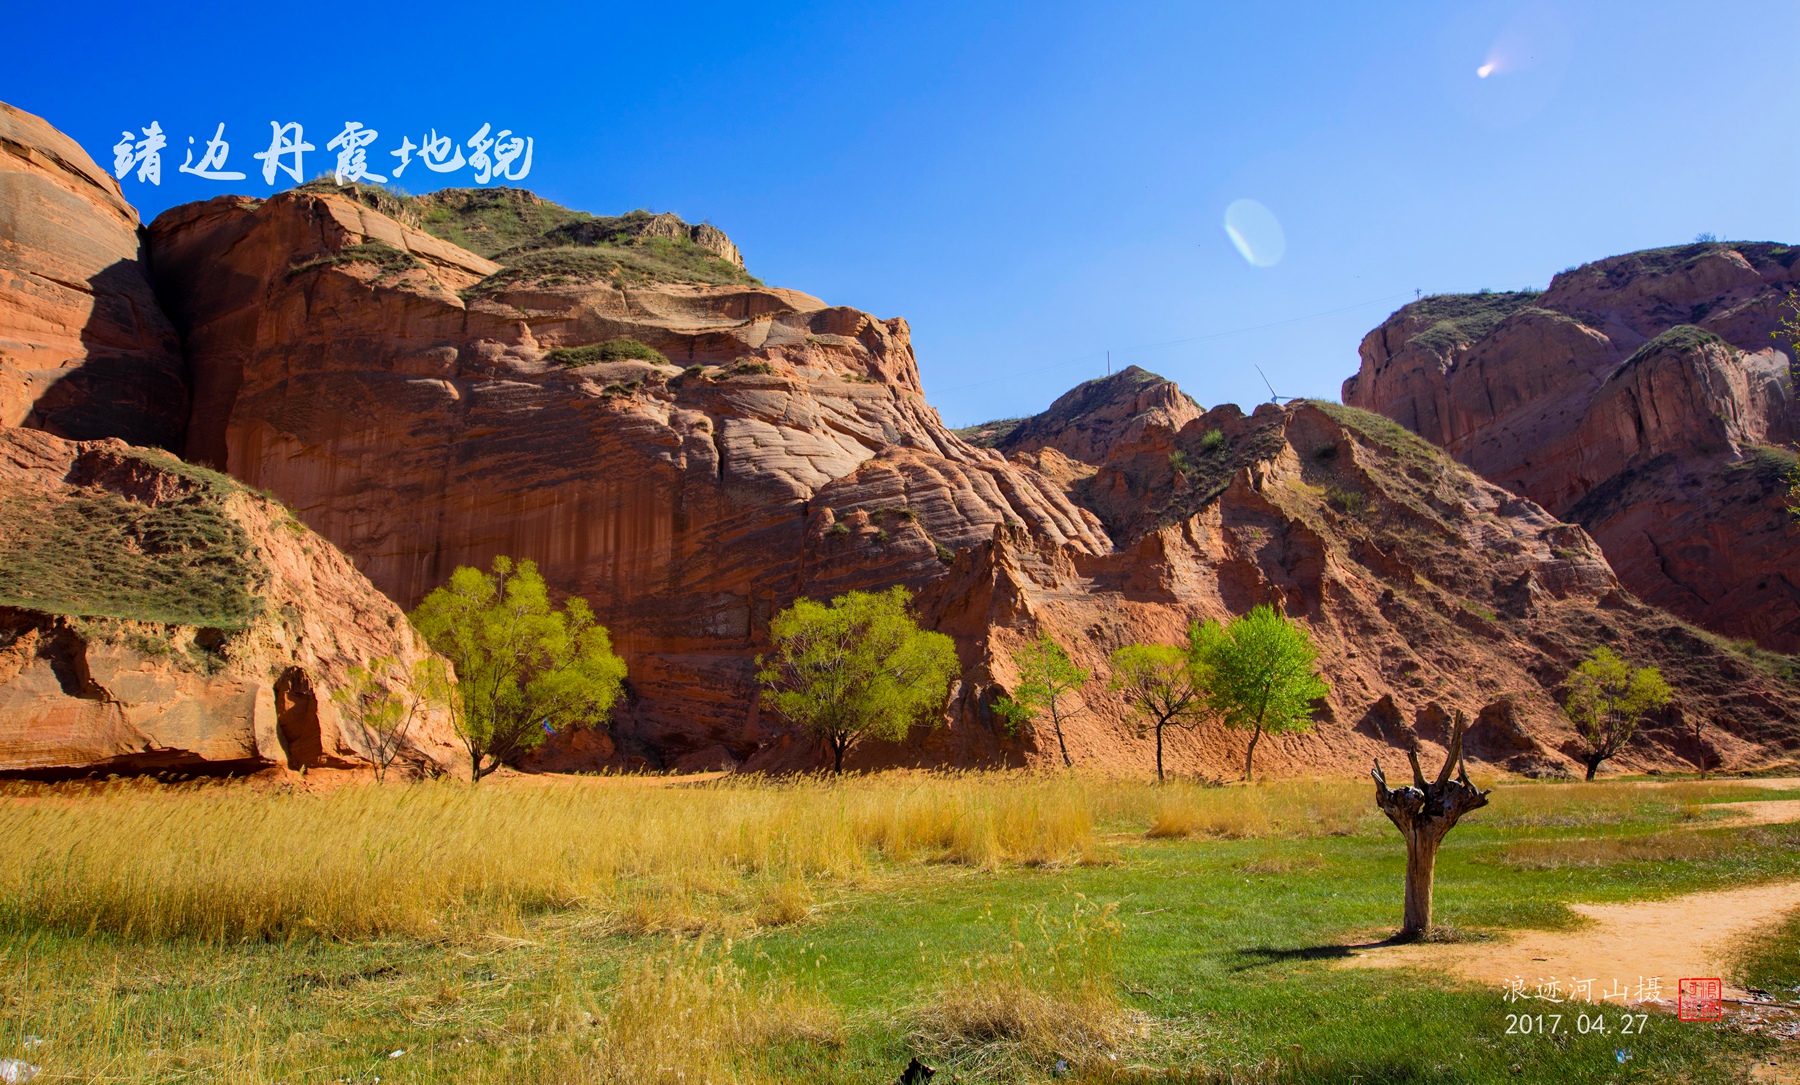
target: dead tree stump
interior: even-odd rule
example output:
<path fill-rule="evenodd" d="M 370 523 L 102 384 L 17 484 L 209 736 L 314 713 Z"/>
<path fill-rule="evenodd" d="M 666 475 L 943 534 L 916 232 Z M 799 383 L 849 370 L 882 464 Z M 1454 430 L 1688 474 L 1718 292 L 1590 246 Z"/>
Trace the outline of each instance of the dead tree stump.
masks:
<path fill-rule="evenodd" d="M 1417 939 L 1428 932 L 1431 924 L 1432 888 L 1436 855 L 1441 841 L 1462 815 L 1487 804 L 1489 792 L 1478 791 L 1469 781 L 1463 759 L 1463 739 L 1467 726 L 1467 715 L 1458 710 L 1443 767 L 1434 782 L 1426 783 L 1415 749 L 1407 751 L 1414 779 L 1411 786 L 1390 789 L 1377 759 L 1372 774 L 1376 787 L 1376 803 L 1401 832 L 1407 847 L 1403 926 L 1398 937 L 1402 940 Z M 1456 779 L 1451 779 L 1452 768 L 1459 770 Z"/>

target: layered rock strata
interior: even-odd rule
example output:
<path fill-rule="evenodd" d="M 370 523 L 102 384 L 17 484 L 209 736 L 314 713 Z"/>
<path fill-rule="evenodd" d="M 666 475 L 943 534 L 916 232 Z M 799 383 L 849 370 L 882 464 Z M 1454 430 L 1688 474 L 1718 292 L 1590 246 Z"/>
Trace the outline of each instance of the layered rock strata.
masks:
<path fill-rule="evenodd" d="M 1793 268 L 1800 250 L 1778 245 L 1708 243 L 1612 258 L 1559 274 L 1546 292 L 1436 297 L 1404 307 L 1363 340 L 1361 371 L 1344 383 L 1344 402 L 1380 412 L 1439 445 L 1489 479 L 1587 527 L 1633 593 L 1708 629 L 1783 652 L 1800 651 L 1800 552 L 1792 519 L 1784 510 L 1792 443 L 1800 434 L 1789 351 L 1772 339 L 1800 277 Z"/>
<path fill-rule="evenodd" d="M 118 183 L 73 141 L 39 118 L 0 102 L 0 426 L 27 426 L 74 439 L 117 436 L 136 444 L 180 448 L 188 412 L 185 369 L 178 341 L 150 287 L 141 253 L 138 216 L 122 195 Z"/>

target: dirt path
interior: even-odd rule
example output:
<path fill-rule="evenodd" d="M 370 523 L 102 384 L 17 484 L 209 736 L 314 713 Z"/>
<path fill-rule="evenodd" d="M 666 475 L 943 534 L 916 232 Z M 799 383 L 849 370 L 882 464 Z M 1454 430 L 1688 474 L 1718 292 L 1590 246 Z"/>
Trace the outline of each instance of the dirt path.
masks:
<path fill-rule="evenodd" d="M 1706 811 L 1719 810 L 1727 812 L 1731 817 L 1719 825 L 1713 825 L 1702 822 L 1694 823 L 1696 828 L 1728 827 L 1735 828 L 1776 824 L 1784 824 L 1800 821 L 1800 800 L 1765 800 L 1712 804 L 1699 808 Z"/>
<path fill-rule="evenodd" d="M 1493 985 L 1497 991 L 1517 977 L 1534 993 L 1540 981 L 1557 980 L 1566 999 L 1573 979 L 1594 978 L 1594 997 L 1610 989 L 1627 988 L 1626 998 L 1608 1000 L 1612 1005 L 1646 1003 L 1672 1010 L 1678 978 L 1727 976 L 1732 950 L 1745 939 L 1800 907 L 1800 880 L 1641 902 L 1571 905 L 1571 910 L 1593 921 L 1571 931 L 1520 931 L 1503 941 L 1450 944 L 1356 947 L 1342 967 L 1389 967 L 1422 966 L 1444 969 L 1473 981 Z M 1747 993 L 1727 985 L 1726 997 L 1744 999 Z M 1543 1003 L 1530 1002 L 1533 1012 L 1546 1009 Z M 1660 994 L 1647 981 L 1656 979 Z"/>

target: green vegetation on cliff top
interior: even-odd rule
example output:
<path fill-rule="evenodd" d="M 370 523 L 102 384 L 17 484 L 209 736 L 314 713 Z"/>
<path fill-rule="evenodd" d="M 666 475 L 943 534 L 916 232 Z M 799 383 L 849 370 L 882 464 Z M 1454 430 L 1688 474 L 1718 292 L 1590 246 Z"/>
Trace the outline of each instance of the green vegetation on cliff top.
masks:
<path fill-rule="evenodd" d="M 0 502 L 0 604 L 77 617 L 99 617 L 227 629 L 243 628 L 255 608 L 249 589 L 257 574 L 247 533 L 225 512 L 224 500 L 240 486 L 223 476 L 156 453 L 138 453 L 157 468 L 181 477 L 180 491 L 151 503 L 135 500 L 102 485 L 85 485 L 64 493 L 13 493 Z"/>
<path fill-rule="evenodd" d="M 504 187 L 444 190 L 420 196 L 365 184 L 338 185 L 325 177 L 301 185 L 302 191 L 343 194 L 375 210 L 503 265 L 502 270 L 470 289 L 471 296 L 491 294 L 524 283 L 552 286 L 612 279 L 623 284 L 657 282 L 762 285 L 759 279 L 686 236 L 687 223 L 674 231 L 655 225 L 661 216 L 639 209 L 620 216 L 597 216 L 558 205 L 523 189 Z"/>
<path fill-rule="evenodd" d="M 1406 343 L 1442 354 L 1479 339 L 1508 317 L 1532 304 L 1542 294 L 1539 290 L 1434 295 L 1406 306 L 1401 311 L 1426 324 L 1425 329 L 1410 338 Z"/>

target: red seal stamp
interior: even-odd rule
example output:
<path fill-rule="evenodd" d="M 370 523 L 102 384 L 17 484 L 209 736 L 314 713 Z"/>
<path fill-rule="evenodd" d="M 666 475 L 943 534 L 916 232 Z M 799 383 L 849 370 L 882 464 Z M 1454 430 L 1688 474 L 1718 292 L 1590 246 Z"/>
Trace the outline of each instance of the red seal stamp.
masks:
<path fill-rule="evenodd" d="M 1678 1019 L 1682 1021 L 1715 1021 L 1723 1018 L 1722 980 L 1718 978 L 1685 978 L 1678 981 Z"/>

